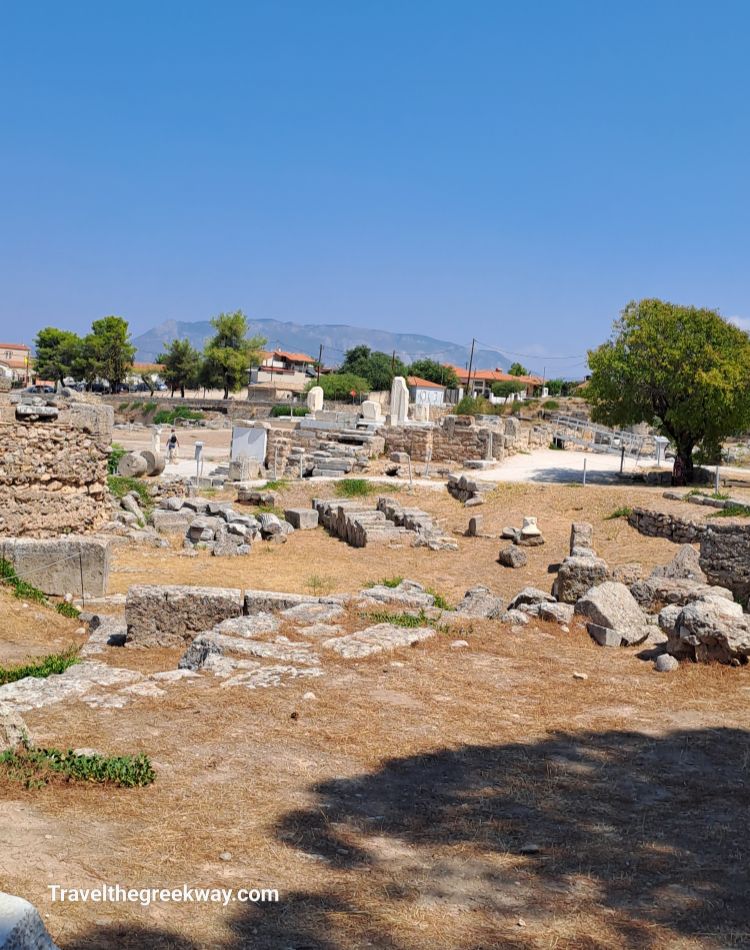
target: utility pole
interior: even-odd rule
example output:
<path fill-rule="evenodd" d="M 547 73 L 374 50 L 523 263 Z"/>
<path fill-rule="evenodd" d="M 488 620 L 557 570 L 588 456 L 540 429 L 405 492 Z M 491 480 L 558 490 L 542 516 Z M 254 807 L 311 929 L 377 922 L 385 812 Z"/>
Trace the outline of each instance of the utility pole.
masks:
<path fill-rule="evenodd" d="M 320 385 L 320 380 L 322 360 L 323 349 L 323 345 L 321 342 L 319 349 L 319 355 L 317 371 L 317 385 Z"/>
<path fill-rule="evenodd" d="M 466 395 L 471 396 L 471 378 L 473 362 L 475 343 L 476 341 L 473 337 L 472 341 L 470 357 L 468 369 L 467 387 L 467 391 Z"/>

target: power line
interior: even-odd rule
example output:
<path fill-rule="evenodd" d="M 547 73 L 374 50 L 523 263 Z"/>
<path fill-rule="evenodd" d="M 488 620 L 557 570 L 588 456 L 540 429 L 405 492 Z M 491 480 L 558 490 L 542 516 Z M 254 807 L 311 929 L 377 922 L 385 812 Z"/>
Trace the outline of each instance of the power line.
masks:
<path fill-rule="evenodd" d="M 586 362 L 587 358 L 587 354 L 579 354 L 567 356 L 552 356 L 536 354 L 521 353 L 505 349 L 477 340 L 477 343 L 486 348 L 497 352 L 505 356 L 514 356 L 537 360 L 577 360 Z"/>

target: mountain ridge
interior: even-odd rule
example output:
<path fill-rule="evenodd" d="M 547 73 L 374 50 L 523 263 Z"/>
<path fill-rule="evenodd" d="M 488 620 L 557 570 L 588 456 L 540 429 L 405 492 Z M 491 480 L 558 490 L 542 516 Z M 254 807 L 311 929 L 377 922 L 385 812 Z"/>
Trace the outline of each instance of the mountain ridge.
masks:
<path fill-rule="evenodd" d="M 306 324 L 268 319 L 249 319 L 250 334 L 265 337 L 269 348 L 276 347 L 296 352 L 304 352 L 317 359 L 320 344 L 323 344 L 323 364 L 335 366 L 343 361 L 345 351 L 356 345 L 368 345 L 371 349 L 392 353 L 395 349 L 397 357 L 408 363 L 423 358 L 429 358 L 463 367 L 469 363 L 470 347 L 418 333 L 400 333 L 372 328 L 353 327 L 347 324 Z M 132 339 L 136 349 L 136 361 L 153 363 L 166 345 L 176 338 L 187 339 L 200 351 L 214 332 L 209 321 L 186 322 L 175 320 L 167 320 Z M 508 368 L 511 362 L 497 351 L 475 348 L 474 367 L 479 368 Z"/>

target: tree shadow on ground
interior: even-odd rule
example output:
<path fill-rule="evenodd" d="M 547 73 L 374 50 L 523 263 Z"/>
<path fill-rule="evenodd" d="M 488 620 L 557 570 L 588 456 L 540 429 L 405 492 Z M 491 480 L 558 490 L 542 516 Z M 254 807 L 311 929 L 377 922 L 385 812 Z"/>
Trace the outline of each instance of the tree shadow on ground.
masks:
<path fill-rule="evenodd" d="M 539 946 L 540 933 L 551 938 L 558 923 L 584 917 L 602 924 L 601 936 L 567 930 L 557 947 L 658 947 L 692 938 L 701 946 L 750 946 L 750 904 L 747 900 L 750 814 L 750 734 L 740 729 L 678 730 L 657 738 L 629 731 L 559 733 L 543 740 L 500 745 L 474 745 L 387 761 L 378 771 L 314 785 L 315 805 L 288 813 L 275 830 L 280 840 L 311 858 L 309 889 L 281 895 L 280 904 L 248 907 L 230 921 L 234 937 L 223 946 L 304 950 L 411 950 L 414 946 L 477 950 Z M 424 944 L 399 928 L 425 906 L 474 915 L 476 927 L 442 945 L 426 935 Z M 325 891 L 315 888 L 315 866 L 334 872 L 339 883 Z M 513 921 L 521 916 L 529 923 L 529 932 L 513 932 Z M 101 945 L 80 942 L 65 949 Z M 192 950 L 189 941 L 174 947 Z"/>

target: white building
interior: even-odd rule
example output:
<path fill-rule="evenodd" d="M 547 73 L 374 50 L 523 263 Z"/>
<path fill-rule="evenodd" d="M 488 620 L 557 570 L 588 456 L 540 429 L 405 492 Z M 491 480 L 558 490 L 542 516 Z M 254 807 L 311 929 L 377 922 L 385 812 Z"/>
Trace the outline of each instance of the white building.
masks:
<path fill-rule="evenodd" d="M 406 377 L 409 390 L 409 398 L 410 402 L 419 405 L 443 405 L 445 397 L 445 387 L 441 385 L 419 377 L 414 376 Z"/>

